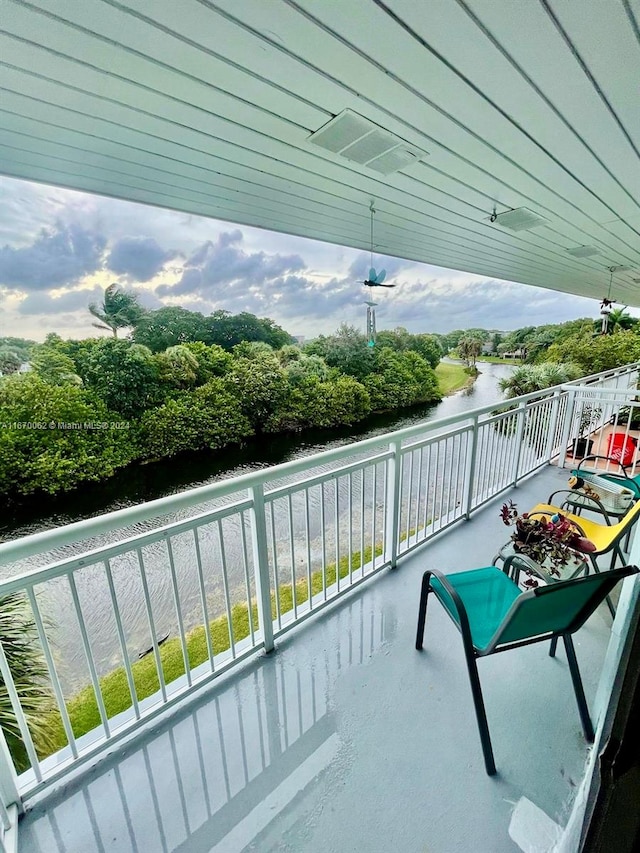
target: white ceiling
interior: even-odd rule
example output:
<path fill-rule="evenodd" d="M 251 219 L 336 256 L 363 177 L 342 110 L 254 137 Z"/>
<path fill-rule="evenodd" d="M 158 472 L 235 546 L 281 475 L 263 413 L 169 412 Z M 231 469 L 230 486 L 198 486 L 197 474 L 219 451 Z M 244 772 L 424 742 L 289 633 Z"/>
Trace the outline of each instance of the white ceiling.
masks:
<path fill-rule="evenodd" d="M 640 0 L 240 0 L 0 0 L 0 173 L 137 201 L 360 248 L 369 248 L 369 203 L 375 199 L 377 252 L 598 298 L 607 294 L 610 266 L 628 266 L 613 275 L 612 296 L 622 303 L 640 307 Z M 424 161 L 388 177 L 312 145 L 308 136 L 347 107 L 430 154 Z M 549 220 L 547 225 L 516 233 L 488 220 L 495 206 L 498 213 L 523 206 Z M 567 248 L 594 245 L 601 253 L 587 258 L 572 258 Z"/>

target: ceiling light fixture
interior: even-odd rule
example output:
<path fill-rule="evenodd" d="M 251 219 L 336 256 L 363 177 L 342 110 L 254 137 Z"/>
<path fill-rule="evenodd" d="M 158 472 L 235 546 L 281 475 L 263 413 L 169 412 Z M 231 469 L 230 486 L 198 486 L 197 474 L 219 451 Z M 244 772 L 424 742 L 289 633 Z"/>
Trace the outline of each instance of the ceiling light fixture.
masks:
<path fill-rule="evenodd" d="M 529 230 L 533 228 L 548 224 L 549 220 L 524 207 L 521 207 L 500 213 L 496 213 L 495 207 L 490 217 L 490 221 L 508 229 L 514 231 Z"/>
<path fill-rule="evenodd" d="M 345 109 L 340 113 L 308 137 L 309 142 L 353 162 L 366 166 L 383 175 L 388 175 L 415 164 L 426 157 L 429 153 L 414 146 L 377 124 L 349 109 Z"/>
<path fill-rule="evenodd" d="M 600 254 L 600 249 L 594 246 L 590 245 L 584 245 L 570 248 L 566 248 L 565 251 L 572 256 L 580 258 L 594 256 L 592 255 Z"/>

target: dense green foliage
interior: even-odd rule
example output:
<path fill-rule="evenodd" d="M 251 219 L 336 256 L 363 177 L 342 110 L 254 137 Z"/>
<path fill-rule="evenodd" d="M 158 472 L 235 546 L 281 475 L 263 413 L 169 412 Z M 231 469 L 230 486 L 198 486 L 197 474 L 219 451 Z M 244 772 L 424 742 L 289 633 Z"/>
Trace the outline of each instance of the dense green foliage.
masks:
<path fill-rule="evenodd" d="M 565 338 L 549 347 L 545 357 L 552 361 L 561 361 L 569 359 L 580 365 L 584 374 L 595 373 L 640 360 L 640 335 L 633 331 L 619 331 L 609 335 L 602 335 L 590 336 L 578 334 Z"/>
<path fill-rule="evenodd" d="M 136 325 L 133 334 L 134 341 L 147 347 L 154 352 L 161 352 L 169 347 L 184 343 L 199 342 L 209 345 L 216 344 L 228 351 L 243 341 L 256 341 L 265 343 L 276 349 L 292 342 L 291 336 L 269 318 L 260 318 L 245 312 L 233 316 L 227 311 L 219 310 L 208 316 L 178 307 L 166 307 L 146 313 Z"/>
<path fill-rule="evenodd" d="M 132 459 L 132 447 L 128 428 L 110 428 L 111 424 L 123 420 L 107 408 L 105 403 L 74 384 L 59 385 L 47 382 L 32 372 L 8 377 L 0 381 L 0 492 L 27 494 L 39 490 L 51 493 L 72 488 L 84 481 L 104 479 Z"/>
<path fill-rule="evenodd" d="M 413 336 L 401 328 L 385 334 L 383 346 L 368 347 L 365 337 L 347 326 L 303 350 L 291 344 L 289 335 L 269 321 L 246 315 L 231 316 L 221 311 L 209 318 L 179 309 L 163 309 L 141 316 L 131 339 L 108 338 L 65 341 L 51 333 L 43 344 L 30 346 L 28 372 L 0 378 L 0 493 L 11 496 L 72 489 L 83 482 L 104 479 L 131 462 L 174 457 L 186 451 L 218 450 L 257 434 L 351 425 L 372 412 L 439 400 L 438 384 L 432 365 L 439 357 L 439 343 L 430 335 Z M 190 339 L 198 322 L 208 329 L 208 340 L 216 333 L 220 344 Z M 161 313 L 166 328 L 162 332 L 156 321 Z M 265 338 L 280 343 L 276 349 Z M 244 333 L 250 338 L 236 341 Z"/>
<path fill-rule="evenodd" d="M 507 398 L 511 398 L 535 392 L 550 387 L 572 381 L 584 375 L 584 371 L 577 365 L 572 363 L 546 363 L 538 365 L 522 365 L 515 368 L 509 377 L 500 380 L 499 385 Z"/>
<path fill-rule="evenodd" d="M 17 371 L 21 365 L 28 362 L 31 347 L 36 343 L 26 339 L 7 336 L 0 338 L 0 375 L 8 375 Z"/>

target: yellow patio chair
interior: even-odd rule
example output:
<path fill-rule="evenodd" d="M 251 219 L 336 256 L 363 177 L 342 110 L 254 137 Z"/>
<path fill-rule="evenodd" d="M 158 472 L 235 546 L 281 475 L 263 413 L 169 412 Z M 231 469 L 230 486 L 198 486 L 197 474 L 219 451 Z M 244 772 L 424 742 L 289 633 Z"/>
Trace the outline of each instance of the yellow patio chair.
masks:
<path fill-rule="evenodd" d="M 634 504 L 624 517 L 615 524 L 611 524 L 605 511 L 606 523 L 602 524 L 581 515 L 579 516 L 567 511 L 565 507 L 572 499 L 577 497 L 584 499 L 586 495 L 570 490 L 559 490 L 551 494 L 547 503 L 541 503 L 532 508 L 531 513 L 552 515 L 560 513 L 582 530 L 584 536 L 594 543 L 596 550 L 588 555 L 591 559 L 595 570 L 599 571 L 596 558 L 613 551 L 611 569 L 619 557 L 624 564 L 624 557 L 620 548 L 620 542 L 629 533 L 640 517 L 640 502 Z M 566 495 L 559 503 L 554 500 L 557 495 Z"/>
<path fill-rule="evenodd" d="M 595 545 L 595 551 L 585 554 L 590 560 L 595 572 L 600 572 L 602 568 L 598 564 L 598 558 L 608 553 L 612 553 L 611 564 L 605 568 L 614 569 L 618 558 L 623 565 L 626 559 L 619 544 L 630 532 L 640 517 L 640 501 L 633 505 L 624 517 L 615 524 L 611 524 L 605 510 L 604 514 L 607 523 L 603 524 L 591 520 L 582 515 L 578 516 L 566 510 L 565 506 L 571 503 L 577 496 L 584 500 L 585 495 L 571 490 L 559 490 L 551 494 L 547 503 L 541 503 L 532 508 L 531 513 L 553 515 L 560 513 L 571 521 L 581 533 Z M 612 615 L 615 615 L 615 609 L 607 597 L 607 604 Z M 553 502 L 557 495 L 565 495 L 564 499 L 556 503 Z"/>

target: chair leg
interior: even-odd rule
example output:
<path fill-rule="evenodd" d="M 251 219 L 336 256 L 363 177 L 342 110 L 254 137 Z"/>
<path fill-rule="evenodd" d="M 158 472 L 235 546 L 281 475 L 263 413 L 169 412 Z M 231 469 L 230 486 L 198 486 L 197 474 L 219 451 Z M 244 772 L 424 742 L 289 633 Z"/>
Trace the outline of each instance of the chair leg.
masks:
<path fill-rule="evenodd" d="M 431 571 L 426 571 L 423 576 L 422 583 L 419 607 L 418 621 L 415 646 L 417 650 L 423 649 L 423 642 L 426 617 L 426 612 L 429 593 L 431 592 L 430 585 Z"/>
<path fill-rule="evenodd" d="M 496 774 L 496 769 L 484 703 L 475 656 L 473 654 L 472 650 L 468 649 L 465 643 L 465 654 L 473 699 L 485 764 L 487 774 L 491 776 Z"/>
<path fill-rule="evenodd" d="M 615 608 L 613 604 L 609 595 L 607 595 L 605 599 L 609 610 L 612 617 L 615 618 L 616 612 Z M 600 573 L 600 570 L 594 557 L 592 555 L 591 560 L 595 573 Z M 613 568 L 613 565 L 610 567 Z"/>
<path fill-rule="evenodd" d="M 550 658 L 551 657 L 555 657 L 557 647 L 558 637 L 554 636 L 551 641 L 549 653 Z"/>
<path fill-rule="evenodd" d="M 595 737 L 592 722 L 589 713 L 573 644 L 571 636 L 566 633 L 563 637 L 569 667 L 577 702 L 582 725 L 585 737 L 588 742 L 593 742 Z"/>

